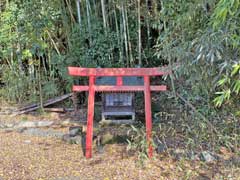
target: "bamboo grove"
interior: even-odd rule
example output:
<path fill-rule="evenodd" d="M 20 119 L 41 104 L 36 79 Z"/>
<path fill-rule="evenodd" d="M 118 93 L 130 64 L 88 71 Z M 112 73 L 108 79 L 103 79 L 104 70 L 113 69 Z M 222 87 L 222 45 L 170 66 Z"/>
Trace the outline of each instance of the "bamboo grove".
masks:
<path fill-rule="evenodd" d="M 240 23 L 239 18 L 240 10 L 239 0 L 183 0 L 179 1 L 171 0 L 0 0 L 0 69 L 1 97 L 7 100 L 20 103 L 29 101 L 40 102 L 51 97 L 68 92 L 73 81 L 67 74 L 67 65 L 90 67 L 150 67 L 168 64 L 174 69 L 174 74 L 171 78 L 171 89 L 187 96 L 191 94 L 192 101 L 208 106 L 220 106 L 225 103 L 237 107 L 239 103 L 240 82 L 239 73 L 240 69 L 239 60 Z M 177 62 L 177 68 L 174 67 Z"/>

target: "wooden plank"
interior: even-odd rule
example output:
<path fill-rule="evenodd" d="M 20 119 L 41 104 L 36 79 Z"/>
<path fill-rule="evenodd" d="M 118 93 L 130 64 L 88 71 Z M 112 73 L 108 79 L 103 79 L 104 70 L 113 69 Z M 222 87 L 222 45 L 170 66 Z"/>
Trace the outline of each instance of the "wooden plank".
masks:
<path fill-rule="evenodd" d="M 115 125 L 120 124 L 132 124 L 136 123 L 136 121 L 127 119 L 126 120 L 120 119 L 122 120 L 117 120 L 113 119 L 115 120 L 102 120 L 101 119 L 100 124 L 117 124 Z"/>
<path fill-rule="evenodd" d="M 127 115 L 125 116 L 130 115 L 134 115 L 134 112 L 123 112 L 115 111 L 109 112 L 111 111 L 106 111 L 102 113 L 103 115 L 110 116 L 124 116 Z"/>
<path fill-rule="evenodd" d="M 159 76 L 169 74 L 171 73 L 171 70 L 166 66 L 167 67 L 153 68 L 90 68 L 72 67 L 68 67 L 68 69 L 69 75 L 74 76 L 146 76 L 144 75 L 151 76 Z"/>
<path fill-rule="evenodd" d="M 68 94 L 66 94 L 61 96 L 49 99 L 45 102 L 44 101 L 45 106 L 51 105 L 52 102 L 56 102 L 57 99 L 61 99 L 60 100 L 63 98 L 64 99 L 70 97 L 68 96 L 72 96 L 72 93 Z M 22 111 L 36 107 L 40 105 L 39 103 L 34 103 L 36 104 L 32 104 L 22 107 L 16 110 L 19 111 L 17 112 Z"/>
<path fill-rule="evenodd" d="M 62 96 L 54 98 L 50 100 L 49 100 L 43 104 L 43 107 L 45 107 L 56 103 L 64 100 L 72 96 L 72 93 L 68 93 L 70 94 L 66 94 Z M 34 111 L 40 108 L 40 104 L 35 104 L 31 106 L 28 106 L 31 108 L 25 109 L 23 110 L 18 112 L 15 114 L 14 115 L 14 116 L 19 115 L 33 111 Z"/>
<path fill-rule="evenodd" d="M 95 85 L 94 87 L 95 91 L 102 92 L 131 92 L 144 91 L 144 86 L 111 86 L 99 85 L 101 86 Z M 165 91 L 167 90 L 167 86 L 165 85 L 158 85 L 154 86 L 150 86 L 150 90 L 153 91 Z M 87 91 L 89 90 L 89 86 L 84 86 L 74 85 L 72 89 L 74 91 Z"/>
<path fill-rule="evenodd" d="M 73 111 L 75 110 L 72 108 L 44 108 L 44 111 L 51 112 L 63 113 Z"/>

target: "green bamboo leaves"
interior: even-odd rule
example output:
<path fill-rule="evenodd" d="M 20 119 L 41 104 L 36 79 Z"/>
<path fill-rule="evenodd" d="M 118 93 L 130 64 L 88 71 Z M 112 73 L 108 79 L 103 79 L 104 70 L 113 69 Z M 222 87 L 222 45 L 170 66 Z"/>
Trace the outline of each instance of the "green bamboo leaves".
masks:
<path fill-rule="evenodd" d="M 216 107 L 218 107 L 222 106 L 224 102 L 229 102 L 229 100 L 234 98 L 236 95 L 236 100 L 239 101 L 240 101 L 239 95 L 240 91 L 240 64 L 235 64 L 234 66 L 233 64 L 231 75 L 229 76 L 225 75 L 223 78 L 218 81 L 217 86 L 222 90 L 215 93 L 217 96 L 213 101 Z"/>
<path fill-rule="evenodd" d="M 228 17 L 229 18 L 234 17 L 235 14 L 238 13 L 240 6 L 240 0 L 220 0 L 217 5 L 215 9 L 213 14 L 212 15 L 212 23 L 214 28 L 216 28 L 223 24 L 224 24 Z"/>

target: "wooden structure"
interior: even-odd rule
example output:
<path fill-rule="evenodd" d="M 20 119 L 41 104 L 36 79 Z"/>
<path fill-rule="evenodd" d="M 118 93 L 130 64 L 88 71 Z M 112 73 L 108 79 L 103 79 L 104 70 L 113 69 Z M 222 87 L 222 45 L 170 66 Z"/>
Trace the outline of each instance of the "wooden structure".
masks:
<path fill-rule="evenodd" d="M 104 123 L 125 124 L 129 124 L 134 123 L 135 117 L 135 110 L 134 101 L 135 93 L 131 92 L 104 92 L 100 95 L 102 95 L 102 113 L 101 111 L 102 118 L 101 122 Z M 123 85 L 131 86 L 136 85 L 144 85 L 144 82 L 142 77 L 124 77 L 122 78 L 123 82 Z M 96 85 L 116 85 L 116 77 L 97 77 L 96 80 Z"/>
<path fill-rule="evenodd" d="M 153 150 L 151 142 L 152 121 L 151 106 L 151 91 L 166 91 L 166 86 L 162 85 L 150 86 L 150 76 L 160 76 L 165 75 L 171 72 L 166 68 L 90 68 L 72 67 L 68 67 L 69 75 L 74 76 L 89 76 L 89 86 L 73 85 L 73 91 L 89 91 L 88 100 L 88 116 L 87 123 L 86 146 L 86 155 L 85 153 L 86 158 L 92 158 L 92 148 L 93 128 L 94 110 L 95 92 L 99 91 L 102 92 L 131 92 L 142 91 L 144 92 L 145 108 L 146 131 L 146 135 L 148 146 L 148 156 L 152 157 Z M 144 78 L 144 85 L 139 85 L 133 86 L 123 85 L 123 77 L 128 77 L 135 76 L 139 76 Z M 116 85 L 96 85 L 95 82 L 96 77 L 100 77 L 103 76 L 116 76 Z"/>
<path fill-rule="evenodd" d="M 116 123 L 114 124 L 121 123 L 132 123 L 135 119 L 135 111 L 133 99 L 134 99 L 134 93 L 103 93 L 102 98 L 102 118 L 101 122 L 106 123 Z"/>

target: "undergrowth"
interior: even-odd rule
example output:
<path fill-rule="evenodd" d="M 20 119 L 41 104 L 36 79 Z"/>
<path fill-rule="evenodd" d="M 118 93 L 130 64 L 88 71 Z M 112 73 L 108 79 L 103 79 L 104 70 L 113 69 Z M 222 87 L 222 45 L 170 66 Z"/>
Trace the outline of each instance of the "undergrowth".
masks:
<path fill-rule="evenodd" d="M 159 146 L 159 142 L 166 147 L 166 153 L 171 156 L 171 152 L 177 149 L 183 149 L 187 153 L 191 152 L 198 153 L 204 151 L 209 151 L 214 153 L 218 153 L 221 148 L 226 148 L 233 153 L 237 153 L 240 147 L 240 129 L 239 118 L 232 114 L 228 114 L 225 112 L 221 112 L 212 110 L 210 115 L 208 115 L 209 123 L 206 122 L 193 112 L 184 110 L 183 112 L 178 112 L 178 114 L 169 114 L 164 112 L 160 112 L 156 113 L 153 117 L 153 124 L 152 143 L 155 149 Z M 131 130 L 129 132 L 130 135 L 128 141 L 128 150 L 135 152 L 138 156 L 138 162 L 142 165 L 144 165 L 144 161 L 148 159 L 147 152 L 148 148 L 146 140 L 146 132 L 144 124 L 139 124 L 135 126 L 131 126 Z M 209 125 L 210 122 L 214 129 Z M 156 157 L 157 153 L 154 153 Z"/>

